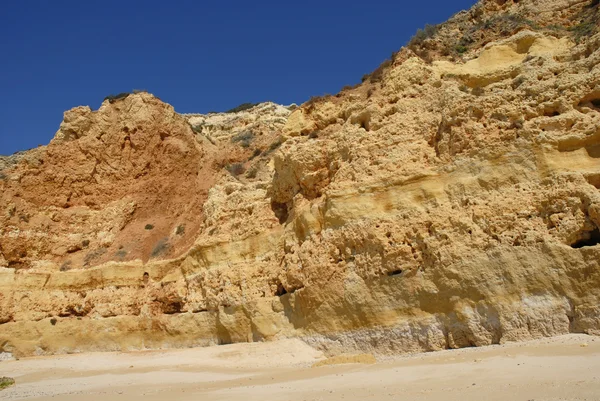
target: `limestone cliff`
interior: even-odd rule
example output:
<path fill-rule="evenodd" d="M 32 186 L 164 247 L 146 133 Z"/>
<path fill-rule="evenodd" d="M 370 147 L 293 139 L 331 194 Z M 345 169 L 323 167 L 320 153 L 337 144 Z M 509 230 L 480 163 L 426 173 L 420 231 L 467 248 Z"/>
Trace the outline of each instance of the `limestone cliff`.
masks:
<path fill-rule="evenodd" d="M 26 354 L 198 345 L 297 337 L 333 353 L 352 349 L 385 353 L 477 346 L 575 332 L 600 334 L 600 45 L 598 1 L 555 0 L 484 1 L 435 28 L 426 29 L 357 86 L 330 97 L 316 98 L 296 109 L 267 103 L 234 114 L 182 115 L 145 92 L 106 103 L 97 111 L 79 107 L 68 112 L 54 140 L 48 145 L 0 162 L 0 206 L 0 351 Z"/>

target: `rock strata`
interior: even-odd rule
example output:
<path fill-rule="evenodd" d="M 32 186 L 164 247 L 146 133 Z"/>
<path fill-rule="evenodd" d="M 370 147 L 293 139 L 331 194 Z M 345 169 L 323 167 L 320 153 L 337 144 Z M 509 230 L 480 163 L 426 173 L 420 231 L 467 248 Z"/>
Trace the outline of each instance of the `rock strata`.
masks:
<path fill-rule="evenodd" d="M 0 163 L 0 351 L 17 355 L 209 345 L 297 337 L 330 353 L 398 353 L 486 345 L 571 333 L 600 334 L 600 36 L 597 27 L 599 7 L 596 1 L 530 0 L 526 1 L 483 1 L 428 33 L 424 31 L 357 86 L 330 97 L 314 99 L 295 109 L 267 103 L 236 113 L 182 116 L 150 94 L 141 93 L 103 104 L 97 112 L 83 106 L 68 111 L 52 143 Z"/>

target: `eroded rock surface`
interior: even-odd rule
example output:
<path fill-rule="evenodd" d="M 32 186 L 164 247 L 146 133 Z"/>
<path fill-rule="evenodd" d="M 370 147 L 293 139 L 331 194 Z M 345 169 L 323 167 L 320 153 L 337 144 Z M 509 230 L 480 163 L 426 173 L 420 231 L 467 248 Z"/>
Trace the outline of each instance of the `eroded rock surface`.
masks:
<path fill-rule="evenodd" d="M 68 112 L 54 140 L 49 145 L 1 162 L 0 266 L 0 350 L 18 355 L 64 352 L 201 345 L 298 337 L 329 352 L 406 352 L 483 345 L 570 333 L 600 334 L 600 36 L 597 29 L 599 7 L 596 1 L 484 1 L 406 47 L 360 84 L 328 98 L 314 99 L 296 109 L 266 103 L 236 114 L 182 115 L 147 93 L 103 104 L 97 112 L 81 106 Z"/>

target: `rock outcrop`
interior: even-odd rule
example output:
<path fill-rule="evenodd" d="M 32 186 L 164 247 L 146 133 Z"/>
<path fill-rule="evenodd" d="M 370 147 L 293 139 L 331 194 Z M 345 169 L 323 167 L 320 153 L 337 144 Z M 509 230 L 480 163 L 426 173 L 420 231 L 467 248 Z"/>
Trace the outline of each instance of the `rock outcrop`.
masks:
<path fill-rule="evenodd" d="M 66 352 L 203 345 L 297 337 L 330 352 L 405 352 L 486 345 L 575 332 L 600 335 L 600 61 L 599 6 L 597 1 L 532 0 L 524 1 L 483 1 L 433 30 L 425 31 L 356 87 L 290 109 L 268 103 L 234 114 L 182 115 L 145 92 L 103 104 L 97 112 L 81 106 L 68 112 L 52 143 L 0 163 L 0 225 L 0 351 L 23 355 Z"/>

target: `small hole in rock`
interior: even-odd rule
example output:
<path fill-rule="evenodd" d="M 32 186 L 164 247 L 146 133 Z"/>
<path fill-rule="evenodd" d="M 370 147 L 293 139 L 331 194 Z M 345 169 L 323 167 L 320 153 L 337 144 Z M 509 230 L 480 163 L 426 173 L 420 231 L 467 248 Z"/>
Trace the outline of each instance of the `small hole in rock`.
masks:
<path fill-rule="evenodd" d="M 544 116 L 549 117 L 555 117 L 561 115 L 559 114 L 561 113 L 556 110 L 552 109 L 548 109 L 544 111 Z"/>
<path fill-rule="evenodd" d="M 388 276 L 397 276 L 402 274 L 404 272 L 400 269 L 395 270 L 390 272 L 388 272 Z"/>
<path fill-rule="evenodd" d="M 287 204 L 283 203 L 280 203 L 273 201 L 271 203 L 271 208 L 275 215 L 278 219 L 280 224 L 284 224 L 288 219 L 289 215 Z"/>
<path fill-rule="evenodd" d="M 583 238 L 571 245 L 571 247 L 577 249 L 594 246 L 600 244 L 600 229 L 597 228 L 592 231 L 585 233 Z"/>
<path fill-rule="evenodd" d="M 277 287 L 277 289 L 275 295 L 279 297 L 280 297 L 288 293 L 286 289 L 285 289 L 281 283 L 279 283 Z"/>
<path fill-rule="evenodd" d="M 579 102 L 578 107 L 582 108 L 583 107 L 591 108 L 595 111 L 600 111 L 600 98 L 596 97 L 593 95 L 586 97 Z"/>

